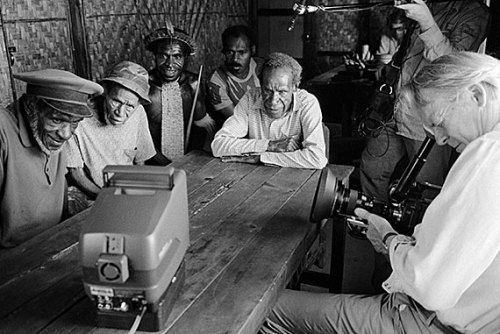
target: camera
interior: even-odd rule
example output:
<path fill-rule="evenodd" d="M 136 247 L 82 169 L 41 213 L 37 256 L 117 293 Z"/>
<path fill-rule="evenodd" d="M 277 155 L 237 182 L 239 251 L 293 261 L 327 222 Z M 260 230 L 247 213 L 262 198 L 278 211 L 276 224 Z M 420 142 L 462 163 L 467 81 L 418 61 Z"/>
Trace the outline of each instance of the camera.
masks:
<path fill-rule="evenodd" d="M 426 138 L 419 151 L 405 170 L 402 176 L 396 184 L 390 188 L 390 201 L 386 202 L 370 196 L 356 190 L 350 189 L 344 186 L 341 181 L 336 178 L 331 170 L 327 167 L 323 169 L 315 193 L 310 218 L 312 223 L 338 215 L 345 216 L 351 230 L 356 236 L 366 234 L 367 223 L 355 216 L 354 210 L 358 207 L 385 218 L 397 232 L 411 236 L 416 225 L 420 223 L 427 207 L 432 201 L 423 197 L 423 192 L 427 186 L 414 182 L 435 142 L 432 138 Z"/>
<path fill-rule="evenodd" d="M 322 172 L 316 191 L 310 216 L 310 220 L 314 222 L 333 217 L 334 215 L 338 215 L 346 217 L 351 231 L 357 235 L 366 233 L 367 223 L 355 217 L 354 208 L 362 208 L 372 213 L 383 217 L 388 220 L 395 230 L 402 234 L 411 235 L 415 226 L 421 222 L 429 201 L 425 199 L 413 198 L 408 198 L 400 202 L 388 202 L 382 201 L 364 194 L 356 190 L 345 187 L 333 174 L 331 170 L 327 167 Z"/>

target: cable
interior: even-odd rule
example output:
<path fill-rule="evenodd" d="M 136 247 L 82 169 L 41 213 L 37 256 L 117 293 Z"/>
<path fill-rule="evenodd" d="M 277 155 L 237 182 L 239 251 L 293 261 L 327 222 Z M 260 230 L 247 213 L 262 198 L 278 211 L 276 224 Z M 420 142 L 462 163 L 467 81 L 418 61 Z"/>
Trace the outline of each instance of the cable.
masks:
<path fill-rule="evenodd" d="M 369 155 L 374 158 L 379 158 L 385 156 L 389 150 L 390 146 L 390 137 L 387 124 L 385 124 L 381 127 L 380 132 L 384 132 L 386 137 L 386 146 L 383 152 L 379 155 L 378 155 L 371 152 L 367 146 L 367 150 L 366 150 Z M 380 133 L 379 136 L 383 134 L 381 133 Z"/>
<path fill-rule="evenodd" d="M 143 316 L 144 315 L 146 310 L 146 306 L 144 305 L 142 308 L 141 313 L 137 315 L 131 328 L 128 333 L 129 334 L 135 334 L 139 326 Z"/>

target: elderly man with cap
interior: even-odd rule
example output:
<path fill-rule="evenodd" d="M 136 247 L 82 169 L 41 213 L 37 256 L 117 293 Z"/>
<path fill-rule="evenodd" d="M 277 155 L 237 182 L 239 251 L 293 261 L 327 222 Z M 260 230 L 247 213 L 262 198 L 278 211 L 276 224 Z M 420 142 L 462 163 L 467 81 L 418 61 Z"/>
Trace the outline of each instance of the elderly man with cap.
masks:
<path fill-rule="evenodd" d="M 107 165 L 142 165 L 147 160 L 154 156 L 156 152 L 149 132 L 146 114 L 142 105 L 150 103 L 149 96 L 148 72 L 141 66 L 129 61 L 123 61 L 114 66 L 108 75 L 101 82 L 105 90 L 104 94 L 93 100 L 94 116 L 83 121 L 73 137 L 68 142 L 68 167 L 70 175 L 79 190 L 86 194 L 90 199 L 94 199 L 103 185 L 102 169 Z"/>
<path fill-rule="evenodd" d="M 17 79 L 27 82 L 26 93 L 20 98 L 18 111 L 0 109 L 0 247 L 13 247 L 61 221 L 63 214 L 65 199 L 66 156 L 62 150 L 63 145 L 73 134 L 82 118 L 93 116 L 87 104 L 89 95 L 102 93 L 103 89 L 100 85 L 77 76 L 67 71 L 48 69 L 14 75 Z"/>
<path fill-rule="evenodd" d="M 150 93 L 151 104 L 145 108 L 147 112 L 151 134 L 158 154 L 152 159 L 151 163 L 163 165 L 184 155 L 186 146 L 184 141 L 189 141 L 190 145 L 186 149 L 203 148 L 209 150 L 209 143 L 215 131 L 215 122 L 206 112 L 204 104 L 200 101 L 204 101 L 203 93 L 200 91 L 195 102 L 197 80 L 196 75 L 186 70 L 187 65 L 190 55 L 194 55 L 196 50 L 194 41 L 183 31 L 172 26 L 171 22 L 167 20 L 166 27 L 155 30 L 145 38 L 146 48 L 154 54 L 156 67 L 150 72 L 150 82 L 151 86 Z M 196 103 L 192 118 L 194 126 L 192 135 L 188 139 L 187 134 L 193 103 Z"/>

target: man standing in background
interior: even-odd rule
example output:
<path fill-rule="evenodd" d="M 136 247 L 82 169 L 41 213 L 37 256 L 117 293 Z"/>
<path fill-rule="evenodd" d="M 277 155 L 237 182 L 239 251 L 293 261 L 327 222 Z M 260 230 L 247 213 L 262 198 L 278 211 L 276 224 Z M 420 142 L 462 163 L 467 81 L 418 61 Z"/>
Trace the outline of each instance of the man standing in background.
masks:
<path fill-rule="evenodd" d="M 405 12 L 406 17 L 414 21 L 414 30 L 407 29 L 411 34 L 410 44 L 408 48 L 399 73 L 399 81 L 396 90 L 396 100 L 399 93 L 399 87 L 410 82 L 422 67 L 441 56 L 462 50 L 477 51 L 487 32 L 489 14 L 486 7 L 480 0 L 466 1 L 429 2 L 429 6 L 422 0 L 415 0 L 410 3 L 396 6 Z M 384 129 L 378 137 L 369 137 L 361 158 L 360 177 L 362 191 L 366 194 L 388 202 L 390 181 L 395 178 L 393 174 L 398 162 L 406 156 L 410 159 L 416 154 L 426 136 L 418 110 L 406 108 L 396 101 L 394 117 L 384 125 Z M 417 182 L 423 184 L 428 183 L 436 185 L 442 185 L 449 167 L 450 158 L 453 148 L 449 146 L 441 146 L 435 145 L 431 151 L 417 178 Z M 375 254 L 375 268 L 372 283 L 375 289 L 380 289 L 380 284 L 390 273 L 391 269 L 384 256 Z M 431 192 L 426 197 L 436 196 Z"/>
<path fill-rule="evenodd" d="M 233 114 L 234 107 L 248 90 L 255 88 L 260 87 L 259 78 L 262 63 L 262 59 L 253 57 L 255 53 L 255 45 L 252 33 L 248 27 L 242 25 L 238 25 L 227 28 L 223 33 L 222 37 L 224 64 L 213 73 L 208 84 L 207 95 L 210 106 L 213 111 L 213 116 L 217 123 L 218 127 L 221 127 L 225 120 Z"/>
<path fill-rule="evenodd" d="M 485 39 L 489 15 L 487 8 L 480 0 L 466 1 L 430 2 L 429 6 L 422 0 L 415 0 L 411 3 L 396 6 L 404 11 L 407 17 L 415 22 L 416 26 L 412 33 L 410 43 L 400 71 L 398 88 L 410 81 L 420 68 L 442 55 L 462 50 L 477 51 L 481 43 Z M 416 111 L 409 110 L 403 112 L 396 102 L 394 118 L 387 123 L 379 136 L 375 138 L 370 137 L 362 154 L 361 165 L 361 181 L 362 191 L 368 195 L 387 201 L 391 176 L 398 162 L 407 154 L 410 159 L 417 152 L 425 137 L 421 121 Z M 438 185 L 442 185 L 448 166 L 452 148 L 434 146 L 417 179 L 421 183 L 427 182 Z"/>

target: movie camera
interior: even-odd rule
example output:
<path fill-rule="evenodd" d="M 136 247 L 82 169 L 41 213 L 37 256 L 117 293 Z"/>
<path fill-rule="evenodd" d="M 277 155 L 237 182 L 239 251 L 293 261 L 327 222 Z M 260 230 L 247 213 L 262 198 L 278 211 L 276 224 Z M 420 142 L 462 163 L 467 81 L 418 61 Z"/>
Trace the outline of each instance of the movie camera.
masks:
<path fill-rule="evenodd" d="M 336 178 L 328 167 L 323 169 L 316 189 L 310 217 L 311 221 L 315 222 L 338 215 L 346 217 L 351 232 L 358 236 L 366 234 L 367 222 L 356 217 L 353 210 L 358 207 L 363 208 L 388 220 L 395 230 L 402 234 L 411 235 L 415 226 L 420 223 L 427 207 L 430 203 L 429 199 L 423 198 L 423 191 L 430 188 L 435 189 L 440 189 L 440 187 L 428 184 L 422 184 L 414 182 L 433 146 L 436 141 L 428 137 L 423 143 L 418 152 L 406 169 L 397 183 L 390 188 L 390 201 L 386 202 L 369 196 L 355 190 L 347 188 Z"/>

